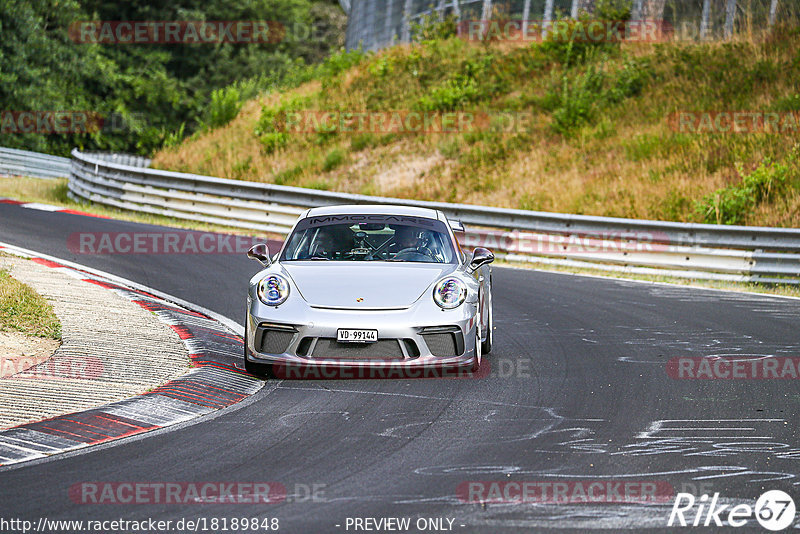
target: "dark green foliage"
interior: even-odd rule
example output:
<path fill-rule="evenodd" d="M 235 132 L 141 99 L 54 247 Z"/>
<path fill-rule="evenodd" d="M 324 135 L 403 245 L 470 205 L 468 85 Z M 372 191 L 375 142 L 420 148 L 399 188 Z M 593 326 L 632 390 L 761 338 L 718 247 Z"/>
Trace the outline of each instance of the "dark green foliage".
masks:
<path fill-rule="evenodd" d="M 716 191 L 697 203 L 696 210 L 702 217 L 704 222 L 720 224 L 745 224 L 747 215 L 758 205 L 780 195 L 791 180 L 797 178 L 797 169 L 794 165 L 797 161 L 798 151 L 796 148 L 784 163 L 774 163 L 768 159 L 763 162 L 754 171 L 747 173 L 738 165 L 738 171 L 742 178 L 741 182 Z"/>
<path fill-rule="evenodd" d="M 328 172 L 334 169 L 339 166 L 343 163 L 345 159 L 345 155 L 344 151 L 338 148 L 335 148 L 328 153 L 323 164 L 323 171 Z"/>
<path fill-rule="evenodd" d="M 456 35 L 458 30 L 458 19 L 454 13 L 442 18 L 437 12 L 432 12 L 424 15 L 417 21 L 411 23 L 411 34 L 413 42 L 421 42 L 447 39 Z"/>
<path fill-rule="evenodd" d="M 143 0 L 113 2 L 106 0 L 5 0 L 0 3 L 0 111 L 72 111 L 92 113 L 106 119 L 99 130 L 89 133 L 52 134 L 8 132 L 0 134 L 0 145 L 65 155 L 74 147 L 97 150 L 149 153 L 163 145 L 173 145 L 202 126 L 213 127 L 225 124 L 237 114 L 242 102 L 274 87 L 300 84 L 312 75 L 307 66 L 319 62 L 342 45 L 345 17 L 335 0 L 212 0 L 205 2 L 186 0 L 157 4 Z M 87 44 L 70 40 L 69 25 L 83 21 L 281 21 L 287 25 L 287 36 L 278 43 L 153 44 Z M 313 34 L 303 34 L 313 27 Z M 246 80 L 230 87 L 236 80 Z"/>

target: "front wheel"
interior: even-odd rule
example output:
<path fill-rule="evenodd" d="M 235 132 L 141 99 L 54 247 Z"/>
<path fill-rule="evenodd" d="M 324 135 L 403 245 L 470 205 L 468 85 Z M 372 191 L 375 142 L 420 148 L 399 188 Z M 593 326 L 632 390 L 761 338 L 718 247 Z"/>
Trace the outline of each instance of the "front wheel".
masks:
<path fill-rule="evenodd" d="M 481 342 L 481 350 L 482 354 L 488 354 L 492 351 L 493 337 L 493 315 L 491 298 L 490 297 L 489 306 L 487 331 L 485 340 Z"/>
<path fill-rule="evenodd" d="M 476 328 L 475 354 L 473 360 L 471 371 L 476 373 L 480 368 L 482 361 L 482 343 L 480 337 L 480 328 Z"/>
<path fill-rule="evenodd" d="M 245 358 L 245 370 L 252 375 L 264 378 L 274 377 L 274 369 L 273 364 L 268 364 L 258 363 L 252 362 Z"/>

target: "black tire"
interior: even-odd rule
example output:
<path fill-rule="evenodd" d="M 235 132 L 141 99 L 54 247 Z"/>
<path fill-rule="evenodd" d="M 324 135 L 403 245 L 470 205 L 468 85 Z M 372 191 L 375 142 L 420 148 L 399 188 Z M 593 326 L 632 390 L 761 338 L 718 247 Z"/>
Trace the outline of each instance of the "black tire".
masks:
<path fill-rule="evenodd" d="M 482 364 L 482 344 L 480 340 L 480 329 L 476 327 L 476 334 L 475 343 L 476 343 L 475 347 L 476 353 L 473 359 L 471 368 L 471 372 L 475 373 L 479 370 Z"/>
<path fill-rule="evenodd" d="M 493 339 L 493 315 L 491 298 L 490 297 L 489 306 L 489 315 L 486 338 L 485 340 L 481 342 L 481 347 L 482 355 L 484 356 L 490 353 L 492 349 Z"/>
<path fill-rule="evenodd" d="M 245 321 L 244 351 L 244 358 L 245 370 L 252 375 L 265 378 L 274 376 L 273 364 L 269 364 L 252 362 L 248 359 L 247 340 L 248 333 L 247 330 L 247 321 Z"/>
<path fill-rule="evenodd" d="M 245 358 L 245 370 L 252 375 L 264 378 L 269 378 L 274 376 L 273 364 L 268 364 L 258 363 L 252 362 Z"/>

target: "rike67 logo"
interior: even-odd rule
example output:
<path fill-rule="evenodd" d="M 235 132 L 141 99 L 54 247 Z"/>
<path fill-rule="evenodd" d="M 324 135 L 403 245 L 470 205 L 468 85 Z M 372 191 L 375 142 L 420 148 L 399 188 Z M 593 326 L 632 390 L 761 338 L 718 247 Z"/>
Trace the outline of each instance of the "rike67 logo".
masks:
<path fill-rule="evenodd" d="M 790 527 L 794 522 L 796 511 L 795 504 L 791 496 L 780 490 L 770 490 L 761 495 L 756 502 L 755 507 L 745 503 L 733 505 L 729 504 L 719 504 L 719 493 L 714 493 L 710 500 L 707 494 L 702 495 L 698 500 L 691 493 L 677 493 L 668 522 L 668 526 L 705 526 L 719 526 L 740 527 L 746 525 L 753 516 L 763 528 L 772 531 L 779 531 Z"/>

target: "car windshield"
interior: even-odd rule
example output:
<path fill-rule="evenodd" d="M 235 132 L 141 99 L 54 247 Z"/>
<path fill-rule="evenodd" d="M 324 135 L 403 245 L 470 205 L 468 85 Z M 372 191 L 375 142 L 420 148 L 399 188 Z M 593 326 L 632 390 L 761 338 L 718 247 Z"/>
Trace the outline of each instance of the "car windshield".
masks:
<path fill-rule="evenodd" d="M 375 215 L 346 215 L 331 217 L 309 217 L 299 223 L 291 235 L 280 261 L 367 261 L 445 263 L 456 263 L 456 255 L 445 225 L 440 221 L 432 219 Z"/>

